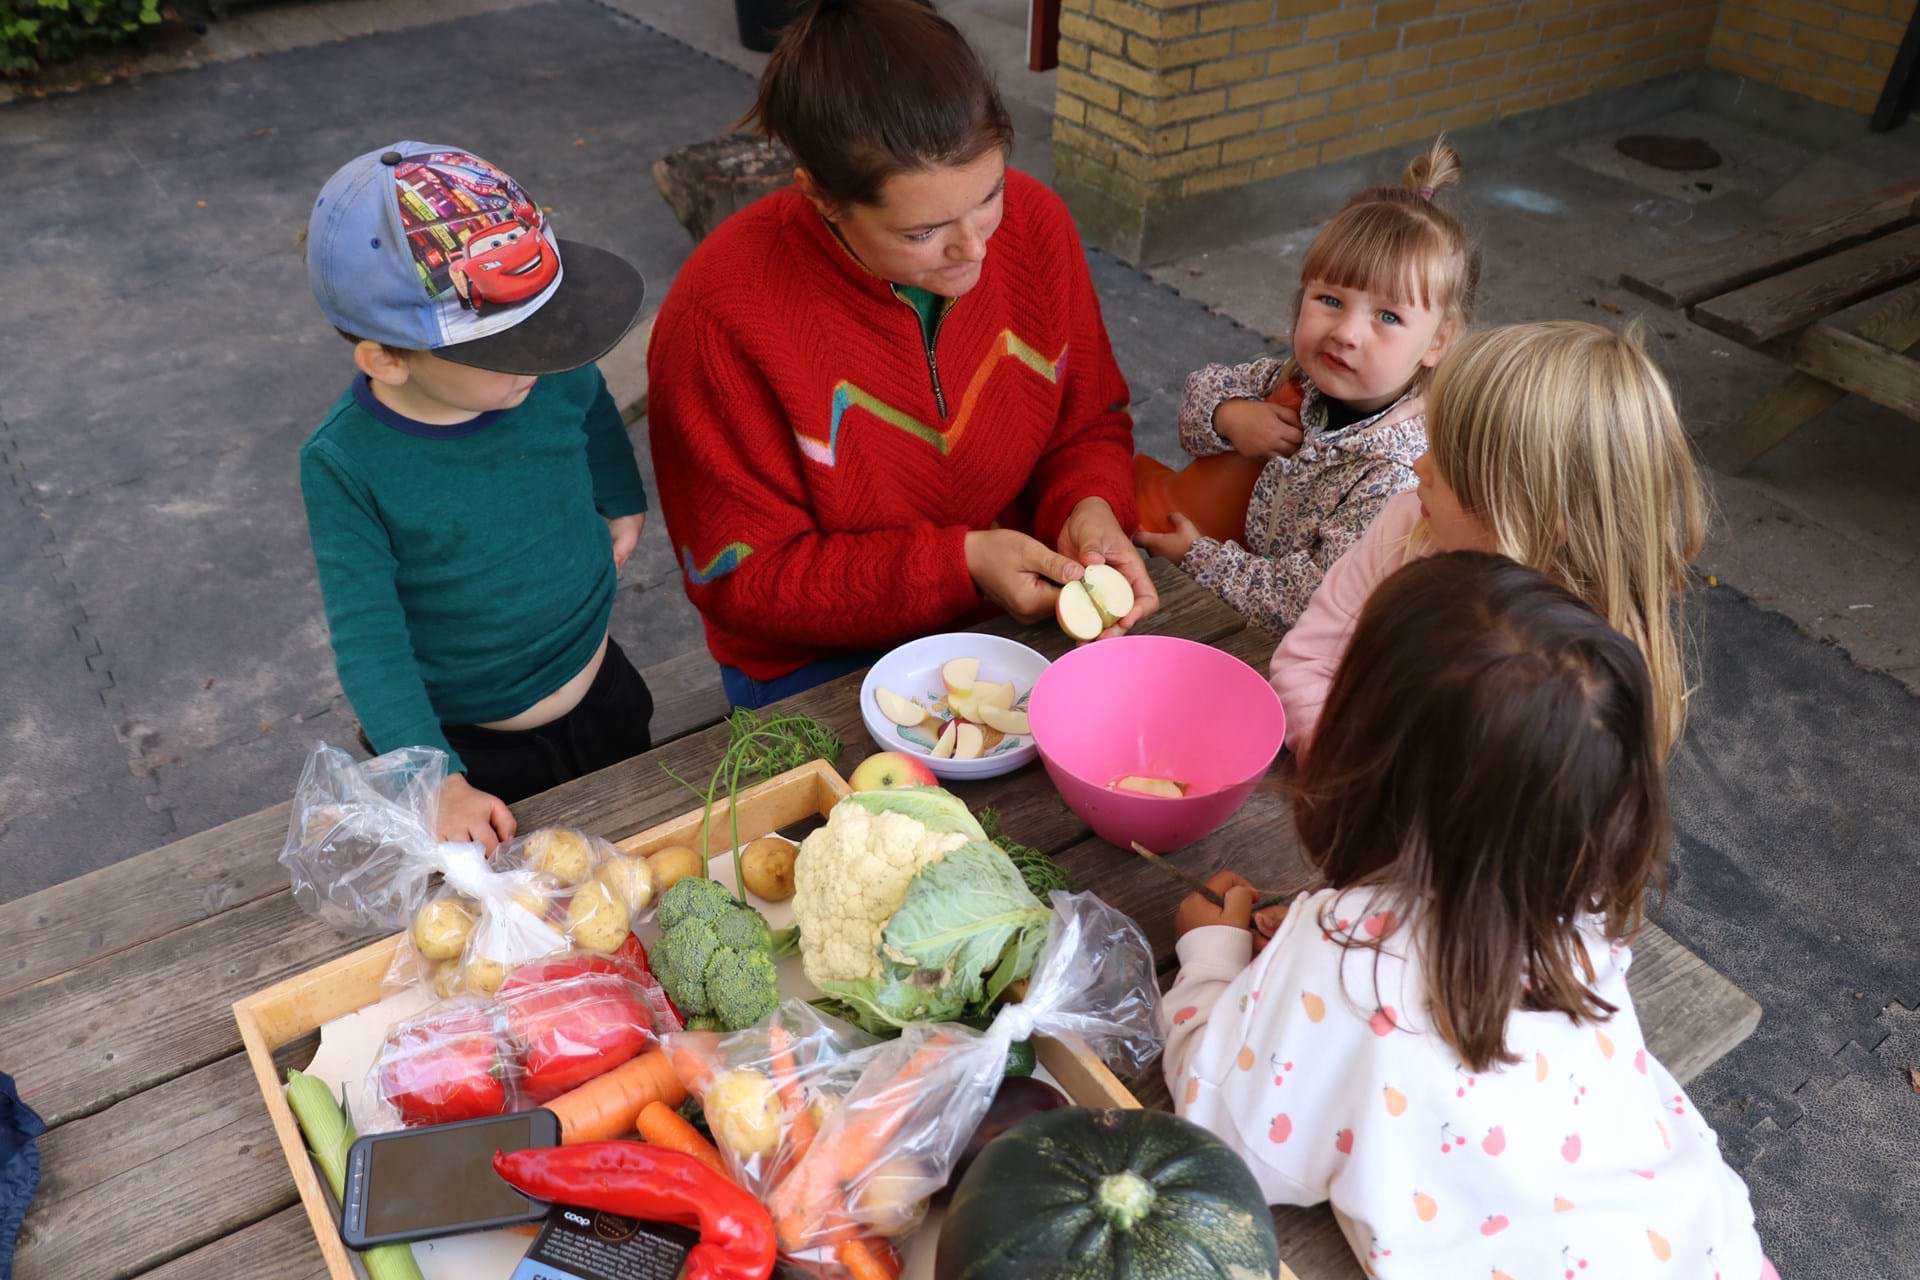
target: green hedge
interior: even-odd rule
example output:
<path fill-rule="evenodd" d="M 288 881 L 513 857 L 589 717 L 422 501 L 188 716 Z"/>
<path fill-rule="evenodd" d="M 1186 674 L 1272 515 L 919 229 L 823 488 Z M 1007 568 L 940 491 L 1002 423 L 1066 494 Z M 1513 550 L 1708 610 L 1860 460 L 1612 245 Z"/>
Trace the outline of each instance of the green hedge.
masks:
<path fill-rule="evenodd" d="M 162 22 L 161 0 L 0 0 L 0 75 L 21 75 L 46 65 L 70 59 L 88 50 L 136 39 L 142 31 Z"/>

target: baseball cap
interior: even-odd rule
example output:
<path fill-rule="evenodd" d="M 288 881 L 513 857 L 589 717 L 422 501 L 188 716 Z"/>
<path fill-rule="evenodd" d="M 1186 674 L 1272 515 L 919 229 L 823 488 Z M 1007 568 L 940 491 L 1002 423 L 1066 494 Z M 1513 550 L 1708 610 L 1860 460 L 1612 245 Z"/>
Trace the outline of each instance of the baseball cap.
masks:
<path fill-rule="evenodd" d="M 493 371 L 545 375 L 577 368 L 602 356 L 623 338 L 638 318 L 645 284 L 635 267 L 610 251 L 557 237 L 544 210 L 503 170 L 461 148 L 404 140 L 359 156 L 333 173 L 310 214 L 307 248 L 308 279 L 321 309 L 333 326 L 359 337 Z"/>

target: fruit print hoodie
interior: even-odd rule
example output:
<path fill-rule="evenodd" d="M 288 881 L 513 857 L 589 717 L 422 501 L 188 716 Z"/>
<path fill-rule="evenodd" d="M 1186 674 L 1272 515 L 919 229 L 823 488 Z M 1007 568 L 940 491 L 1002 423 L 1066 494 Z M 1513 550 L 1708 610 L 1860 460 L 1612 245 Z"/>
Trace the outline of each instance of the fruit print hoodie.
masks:
<path fill-rule="evenodd" d="M 1598 994 L 1619 1009 L 1606 1023 L 1575 1025 L 1562 1014 L 1517 1011 L 1508 1019 L 1507 1044 L 1519 1062 L 1476 1076 L 1428 1025 L 1425 981 L 1407 923 L 1376 907 L 1369 889 L 1301 894 L 1260 956 L 1251 959 L 1251 933 L 1220 925 L 1193 930 L 1178 941 L 1179 977 L 1164 1003 L 1168 1037 L 1163 1064 L 1178 1113 L 1213 1131 L 1243 1155 L 1273 1204 L 1330 1204 L 1337 1221 L 1370 1277 L 1475 1280 L 1504 1277 L 1659 1277 L 1748 1280 L 1768 1275 L 1746 1187 L 1719 1155 L 1716 1138 L 1669 1072 L 1647 1052 L 1626 984 L 1630 951 L 1607 943 L 1596 925 L 1581 929 Z M 1381 951 L 1342 949 L 1341 937 L 1383 941 Z"/>

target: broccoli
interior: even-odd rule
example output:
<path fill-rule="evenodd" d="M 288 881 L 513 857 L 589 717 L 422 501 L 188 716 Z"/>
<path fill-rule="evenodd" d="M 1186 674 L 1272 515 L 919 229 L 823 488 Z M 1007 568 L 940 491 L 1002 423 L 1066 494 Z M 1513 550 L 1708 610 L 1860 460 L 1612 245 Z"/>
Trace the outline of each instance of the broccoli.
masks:
<path fill-rule="evenodd" d="M 698 876 L 689 876 L 677 881 L 658 901 L 656 920 L 663 932 L 669 932 L 684 920 L 691 918 L 712 922 L 728 912 L 740 908 L 740 904 L 716 881 Z"/>
<path fill-rule="evenodd" d="M 763 951 L 722 949 L 710 959 L 705 975 L 705 986 L 714 1014 L 726 1028 L 735 1029 L 751 1026 L 772 1014 L 778 1002 L 777 972 L 771 958 Z"/>
<path fill-rule="evenodd" d="M 778 1001 L 777 972 L 773 963 L 773 939 L 766 921 L 757 911 L 740 906 L 721 886 L 710 880 L 690 877 L 677 882 L 659 901 L 657 919 L 664 932 L 650 955 L 653 971 L 692 1029 L 711 1024 L 730 1031 L 752 1025 L 771 1013 Z"/>

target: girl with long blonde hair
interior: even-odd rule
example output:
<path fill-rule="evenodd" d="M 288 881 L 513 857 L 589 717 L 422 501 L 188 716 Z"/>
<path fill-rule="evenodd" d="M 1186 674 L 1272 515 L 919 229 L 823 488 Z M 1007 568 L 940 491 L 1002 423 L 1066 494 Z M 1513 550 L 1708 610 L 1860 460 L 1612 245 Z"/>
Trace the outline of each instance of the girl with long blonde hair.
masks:
<path fill-rule="evenodd" d="M 1542 571 L 1590 605 L 1642 650 L 1651 677 L 1663 750 L 1671 751 L 1684 726 L 1687 680 L 1683 629 L 1678 613 L 1688 565 L 1704 541 L 1705 504 L 1695 463 L 1668 384 L 1631 325 L 1622 334 L 1587 322 L 1553 321 L 1499 327 L 1465 338 L 1437 368 L 1427 393 L 1429 452 L 1415 464 L 1419 488 L 1392 499 L 1362 538 L 1335 564 L 1273 657 L 1269 674 L 1286 708 L 1288 744 L 1300 755 L 1309 748 L 1327 691 L 1368 596 L 1382 579 L 1413 557 L 1448 550 L 1491 550 Z"/>

